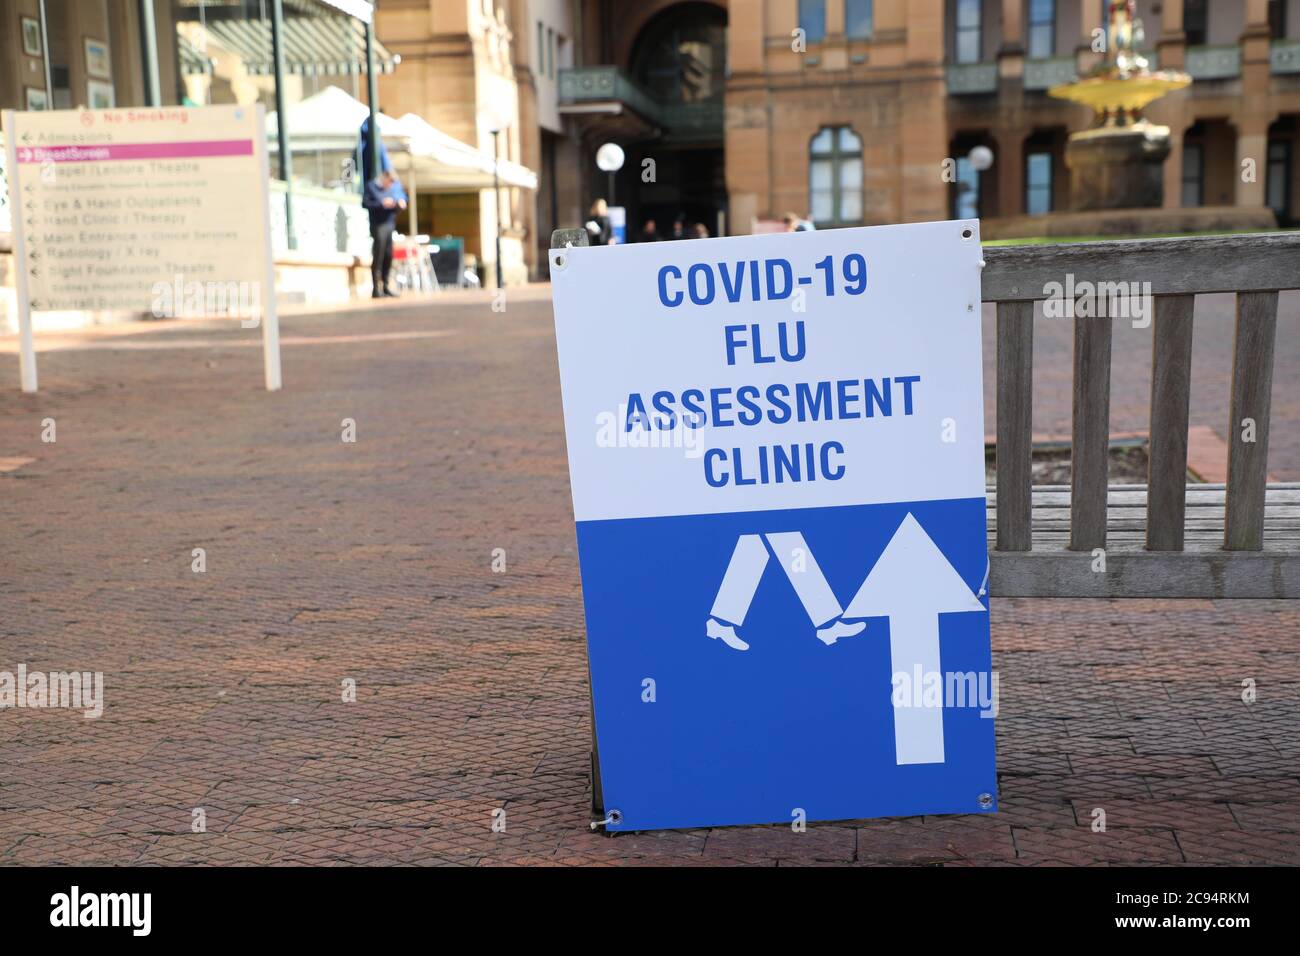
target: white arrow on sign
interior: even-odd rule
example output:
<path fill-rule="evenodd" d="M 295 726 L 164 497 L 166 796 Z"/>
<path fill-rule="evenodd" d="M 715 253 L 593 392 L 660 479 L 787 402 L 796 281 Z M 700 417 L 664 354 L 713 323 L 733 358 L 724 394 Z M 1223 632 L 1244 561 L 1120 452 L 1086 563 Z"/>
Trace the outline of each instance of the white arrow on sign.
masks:
<path fill-rule="evenodd" d="M 844 619 L 889 617 L 892 674 L 941 674 L 938 614 L 985 611 L 983 605 L 909 511 L 843 615 Z M 917 706 L 913 699 L 902 706 L 895 699 L 894 714 L 897 765 L 944 762 L 943 707 Z"/>

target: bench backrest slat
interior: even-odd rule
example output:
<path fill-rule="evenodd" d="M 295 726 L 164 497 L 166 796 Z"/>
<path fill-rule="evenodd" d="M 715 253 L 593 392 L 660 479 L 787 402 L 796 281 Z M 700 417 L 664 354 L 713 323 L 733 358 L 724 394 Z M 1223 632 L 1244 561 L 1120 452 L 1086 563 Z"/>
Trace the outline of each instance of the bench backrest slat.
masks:
<path fill-rule="evenodd" d="M 1105 547 L 1107 526 L 1107 499 L 1109 452 L 1109 411 L 1112 323 L 1108 318 L 1100 319 L 1088 316 L 1079 316 L 1074 319 L 1074 337 L 1070 549 L 1089 550 Z"/>
<path fill-rule="evenodd" d="M 1262 550 L 1270 404 L 1278 301 L 1278 292 L 1242 292 L 1237 298 L 1230 419 L 1228 432 L 1229 446 L 1224 546 L 1228 550 Z"/>
<path fill-rule="evenodd" d="M 1148 448 L 1148 485 L 1146 547 L 1154 551 L 1183 551 L 1186 496 L 1194 294 L 1158 296 L 1154 303 L 1152 370 Z"/>
<path fill-rule="evenodd" d="M 983 301 L 1029 301 L 1044 298 L 1051 283 L 1064 283 L 1070 274 L 1076 285 L 1085 281 L 1098 284 L 1149 283 L 1151 295 L 1265 291 L 1300 288 L 1300 232 L 1266 234 L 990 247 L 984 249 L 985 266 L 982 277 Z"/>
<path fill-rule="evenodd" d="M 1033 310 L 1033 302 L 1006 302 L 997 304 L 997 377 L 995 465 L 996 471 L 997 549 L 1003 551 L 1027 551 L 1031 549 Z"/>

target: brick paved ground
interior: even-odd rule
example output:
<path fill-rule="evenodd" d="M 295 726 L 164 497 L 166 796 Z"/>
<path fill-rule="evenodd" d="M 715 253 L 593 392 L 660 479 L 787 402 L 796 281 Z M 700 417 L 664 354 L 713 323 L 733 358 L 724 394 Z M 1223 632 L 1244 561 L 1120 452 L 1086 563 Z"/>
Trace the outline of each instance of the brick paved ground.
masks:
<path fill-rule="evenodd" d="M 92 339 L 92 347 L 41 354 L 42 395 L 20 396 L 14 356 L 0 354 L 0 457 L 35 459 L 0 478 L 0 669 L 102 669 L 107 679 L 107 710 L 98 721 L 63 711 L 0 711 L 0 863 L 812 863 L 1300 863 L 1300 609 L 1285 602 L 994 601 L 993 638 L 1003 697 L 999 734 L 1001 812 L 995 816 L 886 820 L 813 827 L 724 829 L 604 838 L 587 832 L 587 710 L 581 612 L 550 322 L 544 290 L 529 290 L 498 316 L 482 300 L 285 321 L 284 393 L 259 391 L 259 354 L 247 332 L 203 330 Z M 1239 697 L 1243 678 L 1256 679 L 1260 701 L 1248 708 Z M 1279 382 L 1281 408 L 1297 408 L 1295 382 Z M 491 549 L 506 548 L 508 573 L 490 574 Z M 57 444 L 39 442 L 42 418 L 57 419 Z M 342 418 L 357 420 L 357 444 L 340 442 Z M 206 548 L 207 573 L 190 572 L 193 547 Z M 492 833 L 492 810 L 506 808 L 507 832 Z M 344 679 L 357 681 L 357 703 L 340 701 Z M 1294 448 L 1294 415 L 1274 440 Z M 191 833 L 192 810 L 202 807 L 208 832 Z M 1107 833 L 1089 828 L 1097 807 L 1107 811 Z"/>

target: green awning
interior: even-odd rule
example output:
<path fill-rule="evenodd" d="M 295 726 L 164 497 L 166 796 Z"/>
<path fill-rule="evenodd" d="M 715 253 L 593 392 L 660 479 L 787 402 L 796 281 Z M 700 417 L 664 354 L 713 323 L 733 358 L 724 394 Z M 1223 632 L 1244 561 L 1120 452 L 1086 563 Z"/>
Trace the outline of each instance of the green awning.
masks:
<path fill-rule="evenodd" d="M 284 23 L 285 68 L 289 74 L 308 76 L 360 75 L 366 73 L 365 27 L 359 20 L 340 16 L 286 16 Z M 274 71 L 271 24 L 269 20 L 207 17 L 201 27 L 210 37 L 211 45 L 206 51 L 194 50 L 199 56 L 207 58 L 223 50 L 238 57 L 250 75 L 271 75 Z M 391 74 L 400 59 L 375 41 L 376 71 Z M 188 74 L 211 72 L 210 60 L 206 70 L 196 60 L 188 64 L 182 47 L 181 58 L 182 71 Z"/>
<path fill-rule="evenodd" d="M 212 59 L 199 50 L 184 35 L 178 34 L 178 53 L 181 71 L 183 75 L 211 75 L 214 71 L 214 65 Z"/>

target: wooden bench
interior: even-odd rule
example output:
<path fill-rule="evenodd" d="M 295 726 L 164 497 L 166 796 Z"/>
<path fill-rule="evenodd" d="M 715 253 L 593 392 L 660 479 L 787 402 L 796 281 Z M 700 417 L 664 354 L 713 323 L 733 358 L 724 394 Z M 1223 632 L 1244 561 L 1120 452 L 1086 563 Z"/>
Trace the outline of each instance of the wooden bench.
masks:
<path fill-rule="evenodd" d="M 1300 233 L 1277 234 L 989 247 L 984 250 L 982 299 L 997 304 L 996 485 L 989 489 L 990 594 L 1000 596 L 1300 598 L 1300 484 L 1267 484 L 1267 456 L 1278 290 L 1300 289 Z M 1034 302 L 1046 297 L 1050 282 L 1064 284 L 1069 274 L 1077 284 L 1149 283 L 1154 298 L 1152 387 L 1147 485 L 1108 486 L 1111 343 L 1113 318 L 1044 319 L 1074 322 L 1072 454 L 1071 486 L 1031 485 Z M 1230 403 L 1228 480 L 1224 486 L 1186 483 L 1194 300 L 1197 293 L 1237 294 Z M 588 244 L 583 228 L 555 230 L 551 248 Z M 1242 441 L 1242 421 L 1254 419 L 1255 442 Z"/>
<path fill-rule="evenodd" d="M 1300 597 L 1300 485 L 1267 484 L 1267 450 L 1279 290 L 1300 289 L 1300 233 L 997 247 L 985 248 L 982 298 L 997 305 L 996 485 L 990 491 L 990 593 L 1001 596 L 1215 597 Z M 1149 283 L 1154 300 L 1153 351 L 1148 480 L 1145 486 L 1107 486 L 1112 318 L 1076 317 L 1074 328 L 1071 486 L 1031 486 L 1032 351 L 1034 301 L 1047 298 L 1050 283 L 1064 284 L 1069 273 L 1076 283 Z M 1186 484 L 1193 305 L 1198 293 L 1234 292 L 1237 297 L 1228 431 L 1229 457 L 1226 485 Z M 1244 420 L 1254 420 L 1254 442 L 1243 440 Z"/>

